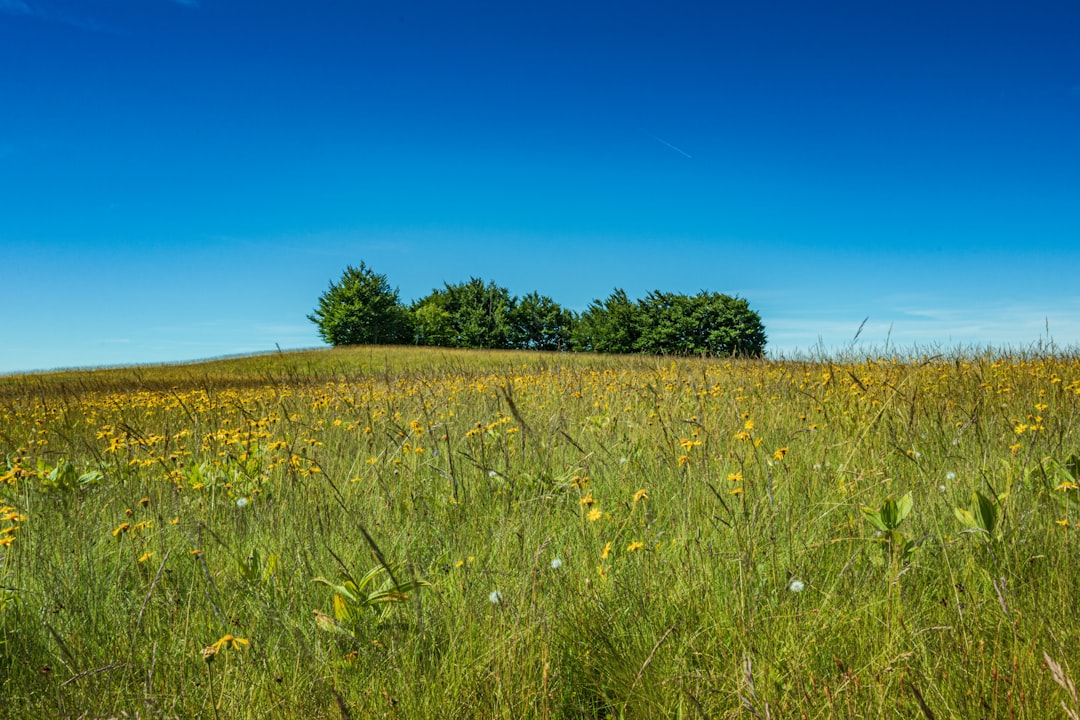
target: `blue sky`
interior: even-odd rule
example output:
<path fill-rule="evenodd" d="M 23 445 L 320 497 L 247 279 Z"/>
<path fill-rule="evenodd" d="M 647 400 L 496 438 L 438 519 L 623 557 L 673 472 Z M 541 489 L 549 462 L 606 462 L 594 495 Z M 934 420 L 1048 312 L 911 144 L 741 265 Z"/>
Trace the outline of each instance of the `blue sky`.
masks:
<path fill-rule="evenodd" d="M 774 354 L 848 346 L 865 317 L 858 347 L 1027 346 L 1050 337 L 1063 348 L 1080 343 L 1080 6 L 1074 0 L 1015 2 L 764 0 L 760 2 L 450 2 L 310 0 L 0 0 L 0 253 L 4 267 L 0 312 L 0 372 L 180 360 L 321 345 L 307 315 L 331 280 L 362 259 L 413 300 L 446 283 L 482 277 L 522 295 L 535 289 L 578 311 L 620 286 L 635 298 L 653 289 L 691 293 L 706 289 L 745 297 L 762 316 Z"/>

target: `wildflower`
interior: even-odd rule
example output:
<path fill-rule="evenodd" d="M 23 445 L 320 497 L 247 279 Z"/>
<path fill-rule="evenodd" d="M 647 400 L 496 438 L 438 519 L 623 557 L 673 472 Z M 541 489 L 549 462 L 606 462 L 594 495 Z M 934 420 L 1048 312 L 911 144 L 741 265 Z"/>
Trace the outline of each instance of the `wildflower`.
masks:
<path fill-rule="evenodd" d="M 563 563 L 561 559 L 556 557 L 550 561 L 550 566 L 553 570 L 557 570 L 561 567 Z"/>
<path fill-rule="evenodd" d="M 692 448 L 696 446 L 700 446 L 703 442 L 685 438 L 680 440 L 680 445 L 685 451 L 689 452 Z"/>
<path fill-rule="evenodd" d="M 1070 527 L 1070 523 L 1067 518 L 1066 519 L 1056 520 L 1055 523 L 1064 527 L 1067 529 Z"/>
<path fill-rule="evenodd" d="M 683 468 L 690 464 L 690 457 L 687 455 L 681 455 L 677 461 L 678 467 Z"/>
<path fill-rule="evenodd" d="M 239 497 L 236 501 L 237 507 L 241 509 L 245 508 L 249 503 L 248 498 L 244 497 Z"/>
<path fill-rule="evenodd" d="M 745 442 L 751 439 L 750 433 L 744 430 L 739 432 L 734 435 L 734 439 L 737 441 Z"/>
<path fill-rule="evenodd" d="M 138 563 L 143 563 L 150 559 L 154 556 L 154 552 L 144 552 L 138 559 Z"/>
<path fill-rule="evenodd" d="M 489 593 L 488 598 L 489 602 L 494 605 L 501 605 L 503 601 L 503 597 L 502 593 L 498 590 L 494 590 Z"/>
<path fill-rule="evenodd" d="M 773 456 L 775 461 L 782 461 L 789 450 L 788 445 L 783 447 L 779 448 L 775 451 Z"/>
<path fill-rule="evenodd" d="M 117 526 L 112 532 L 112 537 L 118 537 L 123 534 L 129 531 L 131 527 L 131 523 L 125 522 Z"/>
<path fill-rule="evenodd" d="M 649 497 L 647 489 L 640 489 L 634 494 L 633 502 L 636 503 L 642 499 L 648 499 Z"/>
<path fill-rule="evenodd" d="M 789 583 L 788 588 L 791 592 L 798 593 L 802 592 L 805 588 L 804 583 L 800 580 L 796 578 Z"/>
<path fill-rule="evenodd" d="M 597 508 L 592 508 L 586 516 L 586 518 L 591 522 L 595 522 L 602 518 L 603 514 L 601 510 Z"/>
<path fill-rule="evenodd" d="M 743 473 L 740 471 L 737 472 L 730 473 L 726 476 L 728 480 L 734 482 L 743 482 Z"/>
<path fill-rule="evenodd" d="M 609 556 L 611 551 L 612 544 L 613 543 L 609 541 L 604 547 L 601 553 L 601 558 L 606 560 Z"/>
<path fill-rule="evenodd" d="M 956 479 L 956 473 L 951 471 L 946 473 L 945 478 L 948 481 L 952 481 Z"/>
<path fill-rule="evenodd" d="M 626 548 L 627 552 L 635 552 L 643 548 L 644 544 L 639 541 L 633 541 Z"/>
<path fill-rule="evenodd" d="M 586 506 L 592 506 L 595 502 L 593 497 L 591 491 L 584 496 L 579 500 L 579 505 Z"/>
<path fill-rule="evenodd" d="M 230 648 L 236 650 L 240 650 L 250 644 L 247 639 L 237 637 L 231 634 L 226 634 L 213 644 L 204 648 L 201 652 L 203 658 L 208 662 L 212 661 L 222 650 Z"/>

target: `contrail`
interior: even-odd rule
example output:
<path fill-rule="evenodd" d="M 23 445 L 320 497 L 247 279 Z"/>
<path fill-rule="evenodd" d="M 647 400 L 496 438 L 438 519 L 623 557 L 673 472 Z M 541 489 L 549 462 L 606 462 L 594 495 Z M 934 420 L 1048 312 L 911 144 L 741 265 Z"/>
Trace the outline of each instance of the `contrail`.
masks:
<path fill-rule="evenodd" d="M 693 159 L 691 155 L 678 147 L 659 137 L 642 129 L 641 131 L 655 140 L 687 158 Z"/>

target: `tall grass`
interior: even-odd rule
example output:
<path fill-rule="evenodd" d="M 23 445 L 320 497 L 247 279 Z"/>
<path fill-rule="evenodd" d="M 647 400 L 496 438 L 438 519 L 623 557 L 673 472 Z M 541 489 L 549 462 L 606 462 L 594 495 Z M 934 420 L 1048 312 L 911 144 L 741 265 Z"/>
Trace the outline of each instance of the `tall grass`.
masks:
<path fill-rule="evenodd" d="M 1072 357 L 980 354 L 939 359 L 724 361 L 366 348 L 227 360 L 217 363 L 3 378 L 0 384 L 0 499 L 9 543 L 0 547 L 0 714 L 16 717 L 494 717 L 583 718 L 1066 717 L 1080 640 L 1075 610 L 1080 578 L 1074 570 L 1080 361 Z M 871 520 L 909 502 L 911 511 L 883 531 Z"/>

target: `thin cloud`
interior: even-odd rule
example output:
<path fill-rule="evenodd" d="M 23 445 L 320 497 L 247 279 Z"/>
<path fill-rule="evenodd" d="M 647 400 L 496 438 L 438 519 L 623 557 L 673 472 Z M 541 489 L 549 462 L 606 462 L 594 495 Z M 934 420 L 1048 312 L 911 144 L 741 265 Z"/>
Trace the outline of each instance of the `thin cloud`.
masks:
<path fill-rule="evenodd" d="M 34 9 L 30 7 L 27 3 L 22 0 L 0 0 L 0 12 L 16 16 L 33 16 L 36 14 Z"/>
<path fill-rule="evenodd" d="M 56 22 L 72 26 L 87 31 L 120 34 L 117 30 L 85 17 L 76 16 L 53 10 L 35 3 L 31 3 L 24 0 L 0 0 L 0 12 L 17 17 L 28 17 L 50 22 Z"/>

